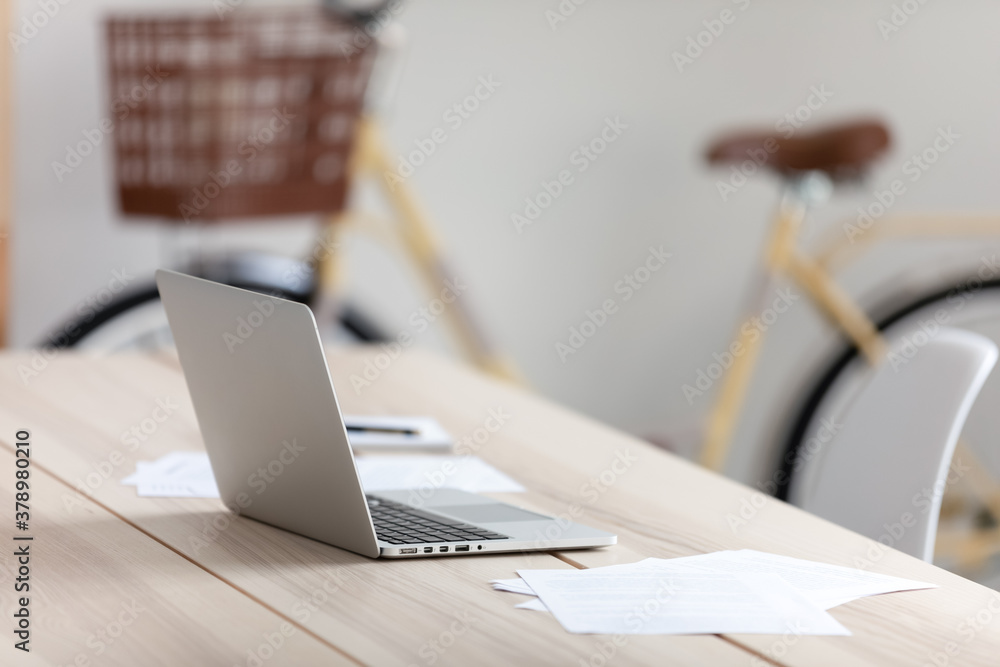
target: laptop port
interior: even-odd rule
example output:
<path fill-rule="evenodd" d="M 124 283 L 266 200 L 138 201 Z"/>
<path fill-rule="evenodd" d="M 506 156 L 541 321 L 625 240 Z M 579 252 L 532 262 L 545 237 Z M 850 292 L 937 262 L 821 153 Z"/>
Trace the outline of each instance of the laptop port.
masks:
<path fill-rule="evenodd" d="M 400 549 L 400 554 L 414 554 L 418 552 L 417 548 L 402 548 L 404 549 Z"/>
<path fill-rule="evenodd" d="M 460 545 L 455 547 L 455 551 L 458 552 L 466 552 L 470 550 L 470 546 L 468 545 Z"/>
<path fill-rule="evenodd" d="M 432 553 L 434 549 L 433 547 L 424 547 L 423 550 L 424 553 Z"/>
<path fill-rule="evenodd" d="M 440 552 L 447 552 L 449 551 L 449 547 L 447 546 L 443 546 L 439 547 L 439 549 Z"/>

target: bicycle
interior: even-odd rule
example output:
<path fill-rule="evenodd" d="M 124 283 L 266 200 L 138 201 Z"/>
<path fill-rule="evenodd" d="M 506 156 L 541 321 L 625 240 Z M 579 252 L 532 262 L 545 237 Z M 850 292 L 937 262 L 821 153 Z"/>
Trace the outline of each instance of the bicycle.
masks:
<path fill-rule="evenodd" d="M 903 238 L 1000 236 L 1000 217 L 955 217 L 885 216 L 888 206 L 882 203 L 853 222 L 844 224 L 811 253 L 799 246 L 799 239 L 809 212 L 827 199 L 836 188 L 859 182 L 890 146 L 889 130 L 881 121 L 865 119 L 804 134 L 742 133 L 723 137 L 710 144 L 705 156 L 711 165 L 731 165 L 747 171 L 770 170 L 781 178 L 785 189 L 764 252 L 763 269 L 751 292 L 751 302 L 758 305 L 781 278 L 796 284 L 841 335 L 840 348 L 799 383 L 804 388 L 779 409 L 779 426 L 771 428 L 780 444 L 772 453 L 771 475 L 758 486 L 785 501 L 801 457 L 814 454 L 826 415 L 836 414 L 863 383 L 866 368 L 886 358 L 887 341 L 909 336 L 914 349 L 941 324 L 978 330 L 1000 342 L 1000 262 L 988 257 L 977 270 L 924 286 L 919 294 L 894 294 L 873 307 L 863 308 L 835 279 L 833 274 L 880 242 Z M 990 397 L 1000 392 L 1000 379 L 992 378 L 970 417 L 955 456 L 969 465 L 945 491 L 936 555 L 945 566 L 982 579 L 996 575 L 987 566 L 1000 552 L 1000 453 L 987 446 L 998 425 L 990 410 Z M 710 411 L 699 455 L 701 464 L 718 471 L 726 461 L 764 339 L 764 332 L 742 321 L 732 349 L 736 350 Z"/>
<path fill-rule="evenodd" d="M 199 225 L 236 218 L 321 211 L 325 219 L 311 255 L 304 258 L 289 258 L 261 252 L 228 252 L 214 256 L 199 249 L 173 261 L 183 272 L 312 305 L 322 325 L 333 320 L 352 339 L 370 343 L 389 342 L 390 336 L 354 305 L 341 303 L 338 239 L 346 228 L 369 227 L 398 243 L 413 261 L 425 288 L 435 295 L 452 277 L 439 241 L 408 182 L 387 183 L 382 175 L 396 171 L 375 116 L 378 95 L 364 89 L 378 48 L 383 63 L 397 51 L 399 38 L 384 4 L 325 0 L 326 10 L 240 10 L 220 22 L 214 14 L 121 16 L 108 18 L 106 28 L 112 92 L 120 93 L 108 106 L 122 110 L 120 128 L 114 136 L 120 207 L 125 214 L 155 216 L 161 221 Z M 154 282 L 150 280 L 100 307 L 68 321 L 43 343 L 44 347 L 88 346 L 112 349 L 162 344 L 170 336 Z M 457 294 L 443 314 L 465 356 L 480 368 L 509 380 L 519 377 L 513 366 L 496 351 L 475 321 L 464 296 Z M 365 179 L 378 183 L 395 219 L 389 221 L 346 207 L 349 187 Z M 253 121 L 271 113 L 270 105 L 287 100 L 301 121 L 290 129 L 261 129 Z M 157 53 L 164 83 L 137 96 L 123 97 L 148 69 L 147 57 Z M 190 171 L 203 176 L 192 191 Z M 353 133 L 353 143 L 344 140 L 344 128 Z"/>

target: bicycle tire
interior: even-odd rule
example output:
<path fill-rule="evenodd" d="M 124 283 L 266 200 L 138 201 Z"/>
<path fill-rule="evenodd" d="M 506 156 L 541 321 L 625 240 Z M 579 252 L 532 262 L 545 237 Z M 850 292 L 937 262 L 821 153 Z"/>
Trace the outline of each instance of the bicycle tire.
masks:
<path fill-rule="evenodd" d="M 800 447 L 805 439 L 807 430 L 823 400 L 842 372 L 860 353 L 854 344 L 845 344 L 843 350 L 836 355 L 806 396 L 792 412 L 795 416 L 785 438 L 775 470 L 775 497 L 787 502 L 792 480 L 795 473 L 794 466 Z M 949 286 L 916 298 L 877 321 L 876 326 L 879 331 L 884 331 L 901 320 L 934 303 L 955 295 L 966 295 L 1000 288 L 1000 278 L 989 280 L 967 278 Z M 974 280 L 978 281 L 978 286 L 971 287 Z"/>
<path fill-rule="evenodd" d="M 150 282 L 113 299 L 94 314 L 89 320 L 82 316 L 71 318 L 61 327 L 56 329 L 60 334 L 51 335 L 39 345 L 39 347 L 61 349 L 74 347 L 103 326 L 127 312 L 151 302 L 160 300 L 160 295 L 155 283 Z M 338 315 L 338 323 L 354 336 L 365 343 L 375 343 L 384 342 L 388 339 L 373 322 L 356 308 L 347 304 Z M 257 283 L 239 283 L 231 286 L 267 294 L 301 303 L 307 303 L 310 296 L 299 293 L 291 293 L 283 289 Z"/>
<path fill-rule="evenodd" d="M 159 299 L 159 294 L 155 284 L 150 283 L 116 297 L 94 313 L 93 317 L 86 319 L 82 316 L 70 318 L 56 331 L 63 332 L 57 335 L 50 335 L 37 347 L 60 349 L 71 348 L 76 346 L 88 336 L 105 324 L 128 311 L 143 305 L 151 301 Z"/>

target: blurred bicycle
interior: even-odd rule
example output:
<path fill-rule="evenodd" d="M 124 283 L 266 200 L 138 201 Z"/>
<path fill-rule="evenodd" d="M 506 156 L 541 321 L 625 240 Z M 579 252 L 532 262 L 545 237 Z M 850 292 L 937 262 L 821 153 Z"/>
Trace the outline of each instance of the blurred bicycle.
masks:
<path fill-rule="evenodd" d="M 412 189 L 402 180 L 387 184 L 382 175 L 395 171 L 375 116 L 392 95 L 403 36 L 392 16 L 400 2 L 328 1 L 323 8 L 249 10 L 225 5 L 215 13 L 111 16 L 105 24 L 112 111 L 119 117 L 113 136 L 119 208 L 128 220 L 151 218 L 170 228 L 172 266 L 190 274 L 311 304 L 323 325 L 334 322 L 340 326 L 326 333 L 366 342 L 386 341 L 391 337 L 340 294 L 339 238 L 347 228 L 366 230 L 402 249 L 411 259 L 426 288 L 434 296 L 454 277 Z M 46 346 L 82 346 L 113 350 L 164 344 L 169 335 L 152 277 L 92 313 L 81 315 L 59 327 Z M 197 235 L 211 226 L 262 217 L 317 213 L 324 221 L 308 256 L 296 258 L 258 251 L 206 252 Z M 466 358 L 484 369 L 509 379 L 517 376 L 512 366 L 499 355 L 476 324 L 465 297 L 457 294 L 443 314 Z M 365 180 L 378 183 L 393 215 L 387 219 L 346 206 L 354 183 Z"/>
<path fill-rule="evenodd" d="M 919 291 L 883 289 L 884 303 L 864 309 L 838 284 L 833 274 L 880 242 L 909 239 L 1000 237 L 1000 216 L 885 216 L 886 212 L 904 188 L 896 180 L 851 222 L 842 225 L 817 249 L 808 252 L 798 242 L 809 211 L 825 202 L 836 189 L 859 183 L 890 145 L 889 129 L 879 120 L 863 119 L 805 134 L 738 132 L 715 140 L 706 151 L 708 161 L 745 174 L 767 169 L 779 175 L 785 188 L 763 256 L 763 266 L 747 297 L 747 318 L 741 321 L 715 403 L 710 411 L 700 455 L 701 464 L 718 471 L 725 464 L 768 327 L 754 326 L 755 316 L 766 309 L 779 281 L 791 280 L 844 338 L 840 350 L 815 369 L 798 368 L 798 378 L 785 378 L 783 386 L 797 388 L 774 414 L 772 432 L 782 444 L 775 452 L 769 479 L 759 486 L 785 500 L 802 456 L 812 455 L 832 415 L 837 415 L 864 384 L 868 367 L 885 359 L 888 341 L 901 341 L 904 355 L 919 353 L 919 347 L 945 325 L 977 331 L 1000 343 L 1000 265 L 995 258 L 977 257 L 974 269 L 926 283 Z M 992 375 L 970 415 L 955 455 L 964 468 L 945 489 L 935 557 L 941 565 L 986 582 L 1000 573 L 1000 449 L 994 445 L 1000 422 L 992 406 L 1000 395 L 1000 376 Z M 922 170 L 949 146 L 947 132 L 940 132 L 931 148 L 936 154 L 913 157 L 903 169 Z M 888 359 L 888 363 L 905 363 L 907 359 Z"/>

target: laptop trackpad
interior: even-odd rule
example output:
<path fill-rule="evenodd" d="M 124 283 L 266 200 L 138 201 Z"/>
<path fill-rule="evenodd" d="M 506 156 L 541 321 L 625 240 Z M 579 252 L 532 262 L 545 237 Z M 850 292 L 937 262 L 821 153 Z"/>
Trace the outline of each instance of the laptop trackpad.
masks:
<path fill-rule="evenodd" d="M 440 512 L 464 521 L 472 523 L 490 523 L 532 521 L 544 521 L 551 520 L 551 518 L 507 505 L 496 503 L 489 504 L 439 506 L 431 508 L 436 512 Z"/>

